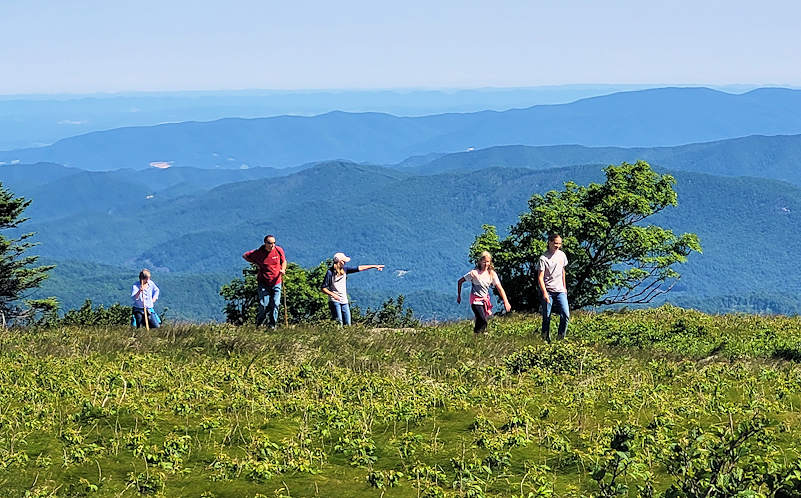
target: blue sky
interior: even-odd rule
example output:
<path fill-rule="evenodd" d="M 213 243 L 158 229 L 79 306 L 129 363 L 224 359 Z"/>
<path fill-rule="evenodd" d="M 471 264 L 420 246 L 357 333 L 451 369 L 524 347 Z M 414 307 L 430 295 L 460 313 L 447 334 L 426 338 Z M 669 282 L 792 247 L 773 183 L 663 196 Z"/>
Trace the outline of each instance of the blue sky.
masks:
<path fill-rule="evenodd" d="M 135 2 L 80 0 L 0 0 L 0 70 L 0 94 L 114 92 L 140 90 L 441 88 L 510 87 L 590 83 L 801 85 L 801 36 L 797 35 L 801 1 L 680 1 L 662 2 L 622 1 L 416 1 L 273 1 L 139 0 Z"/>

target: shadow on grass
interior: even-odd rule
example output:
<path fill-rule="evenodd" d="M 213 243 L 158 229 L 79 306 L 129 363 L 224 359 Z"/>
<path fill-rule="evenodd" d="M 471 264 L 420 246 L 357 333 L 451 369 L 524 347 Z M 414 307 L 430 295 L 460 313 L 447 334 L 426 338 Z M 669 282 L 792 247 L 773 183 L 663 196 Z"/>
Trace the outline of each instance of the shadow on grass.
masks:
<path fill-rule="evenodd" d="M 801 363 L 801 349 L 797 348 L 789 347 L 782 347 L 775 350 L 772 356 L 775 359 L 790 361 Z"/>

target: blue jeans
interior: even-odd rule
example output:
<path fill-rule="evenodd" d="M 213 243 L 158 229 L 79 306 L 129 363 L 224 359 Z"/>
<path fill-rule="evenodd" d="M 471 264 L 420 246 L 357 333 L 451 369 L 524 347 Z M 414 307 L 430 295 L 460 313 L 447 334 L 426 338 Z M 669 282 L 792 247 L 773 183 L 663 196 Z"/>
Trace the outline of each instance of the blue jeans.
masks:
<path fill-rule="evenodd" d="M 347 325 L 351 325 L 351 315 L 349 305 L 349 303 L 341 303 L 337 302 L 329 301 L 329 310 L 330 310 L 332 319 L 337 321 L 341 324 Z"/>
<path fill-rule="evenodd" d="M 542 300 L 542 337 L 547 342 L 551 342 L 550 329 L 550 324 L 553 304 L 556 303 L 559 310 L 560 322 L 558 328 L 558 339 L 564 339 L 570 317 L 568 300 L 565 292 L 548 292 L 551 301 Z"/>
<path fill-rule="evenodd" d="M 143 308 L 133 307 L 133 317 L 132 326 L 138 328 L 145 327 L 145 312 Z M 161 323 L 160 319 L 153 309 L 149 308 L 147 313 L 148 317 L 147 323 L 151 329 L 159 328 Z"/>
<path fill-rule="evenodd" d="M 259 305 L 256 320 L 256 325 L 262 325 L 266 318 L 270 327 L 275 328 L 278 318 L 278 312 L 280 301 L 282 288 L 282 284 L 276 284 L 272 286 L 266 285 L 259 283 L 258 288 Z"/>

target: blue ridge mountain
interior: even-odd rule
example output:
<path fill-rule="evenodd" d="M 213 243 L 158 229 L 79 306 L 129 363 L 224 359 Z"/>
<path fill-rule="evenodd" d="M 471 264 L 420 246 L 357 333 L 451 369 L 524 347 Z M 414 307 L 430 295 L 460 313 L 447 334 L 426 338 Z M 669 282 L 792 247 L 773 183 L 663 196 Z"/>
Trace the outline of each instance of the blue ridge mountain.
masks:
<path fill-rule="evenodd" d="M 640 159 L 648 161 L 652 166 L 658 166 L 673 170 L 682 170 L 726 176 L 749 176 L 775 179 L 801 185 L 801 135 L 754 136 L 669 147 L 628 148 L 616 147 L 588 147 L 576 145 L 536 146 L 500 146 L 467 152 L 439 155 L 428 161 L 418 157 L 414 163 L 405 161 L 397 166 L 414 174 L 434 174 L 450 171 L 466 171 L 497 167 L 544 169 L 590 163 L 613 164 Z"/>
<path fill-rule="evenodd" d="M 603 179 L 599 164 L 540 170 L 502 167 L 470 171 L 451 171 L 423 176 L 390 168 L 337 161 L 318 164 L 287 176 L 238 182 L 175 198 L 156 197 L 114 212 L 85 212 L 49 221 L 31 220 L 23 230 L 38 232 L 36 252 L 53 261 L 85 261 L 124 269 L 132 274 L 145 265 L 162 277 L 169 275 L 176 288 L 164 290 L 187 300 L 172 303 L 173 310 L 205 310 L 194 318 L 220 318 L 221 302 L 214 285 L 236 278 L 244 264 L 240 254 L 259 245 L 264 233 L 275 233 L 291 261 L 313 267 L 337 251 L 345 251 L 358 263 L 385 262 L 388 270 L 355 277 L 353 291 L 359 305 L 376 305 L 388 295 L 407 294 L 410 305 L 425 317 L 459 317 L 466 311 L 453 303 L 453 283 L 470 267 L 466 250 L 483 223 L 494 224 L 503 232 L 517 220 L 531 194 L 559 188 L 568 180 L 581 184 Z M 748 269 L 757 261 L 767 264 L 779 275 L 794 276 L 797 257 L 792 249 L 801 246 L 801 187 L 770 179 L 729 177 L 674 170 L 680 206 L 658 215 L 653 221 L 678 232 L 697 232 L 705 250 L 678 269 L 684 275 L 668 298 L 688 300 L 701 308 L 706 303 L 723 304 L 722 297 L 733 293 L 775 293 L 798 297 L 801 286 L 797 278 L 755 279 Z M 99 287 L 95 295 L 91 286 L 78 286 L 97 302 L 124 300 L 127 295 L 110 296 Z M 41 291 L 43 295 L 70 296 L 70 288 L 48 287 L 47 281 Z M 792 310 L 798 301 L 783 299 L 780 310 Z M 79 282 L 81 275 L 74 275 L 61 281 Z M 198 288 L 192 288 L 192 275 L 198 276 Z M 64 270 L 78 271 L 74 262 Z"/>
<path fill-rule="evenodd" d="M 110 213 L 131 208 L 151 199 L 170 199 L 200 193 L 221 185 L 235 182 L 285 176 L 299 169 L 256 168 L 232 170 L 215 170 L 183 167 L 151 168 L 144 170 L 127 169 L 97 172 L 78 169 L 50 163 L 0 165 L 0 181 L 16 194 L 33 200 L 31 207 L 26 212 L 27 216 L 38 221 L 43 221 L 86 212 L 101 212 Z"/>
<path fill-rule="evenodd" d="M 263 166 L 284 167 L 337 158 L 373 163 L 396 163 L 412 156 L 437 152 L 455 152 L 501 145 L 560 145 L 647 147 L 676 145 L 754 135 L 801 134 L 801 90 L 764 88 L 737 95 L 704 88 L 661 88 L 620 93 L 584 99 L 569 104 L 539 105 L 523 109 L 441 114 L 417 117 L 400 117 L 387 114 L 333 112 L 311 117 L 288 116 L 248 119 L 231 118 L 208 122 L 189 122 L 122 128 L 90 133 L 61 140 L 49 146 L 0 152 L 0 163 L 49 161 L 89 170 L 144 169 L 152 164 L 169 163 L 175 166 L 228 169 Z"/>
<path fill-rule="evenodd" d="M 285 114 L 312 115 L 338 110 L 357 112 L 368 110 L 407 116 L 452 112 L 470 112 L 487 109 L 505 109 L 573 101 L 585 97 L 650 87 L 655 85 L 560 85 L 547 87 L 420 90 L 422 89 L 289 91 L 271 90 L 138 92 L 126 93 L 82 95 L 69 94 L 61 95 L 0 96 L 0 151 L 50 144 L 60 139 L 90 132 L 130 126 L 145 126 L 168 122 L 209 121 L 226 117 L 252 118 Z M 722 90 L 740 92 L 752 87 L 724 86 Z"/>

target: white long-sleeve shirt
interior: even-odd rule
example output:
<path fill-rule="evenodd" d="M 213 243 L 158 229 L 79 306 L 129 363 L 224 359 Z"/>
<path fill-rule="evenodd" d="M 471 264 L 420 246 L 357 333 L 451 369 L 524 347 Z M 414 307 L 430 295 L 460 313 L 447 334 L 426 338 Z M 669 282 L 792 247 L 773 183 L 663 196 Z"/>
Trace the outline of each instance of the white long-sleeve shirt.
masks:
<path fill-rule="evenodd" d="M 157 285 L 150 279 L 144 286 L 142 294 L 138 295 L 140 286 L 140 282 L 137 281 L 133 286 L 131 296 L 134 307 L 142 308 L 146 307 L 151 309 L 159 297 L 160 291 Z"/>

